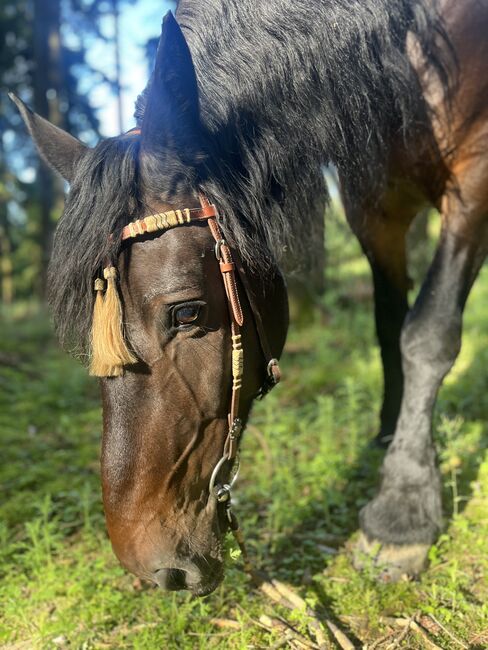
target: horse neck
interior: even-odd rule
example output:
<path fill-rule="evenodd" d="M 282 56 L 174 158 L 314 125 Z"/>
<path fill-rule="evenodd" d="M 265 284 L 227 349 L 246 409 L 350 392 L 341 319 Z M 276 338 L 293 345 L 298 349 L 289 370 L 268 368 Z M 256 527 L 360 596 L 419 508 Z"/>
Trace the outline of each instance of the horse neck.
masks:
<path fill-rule="evenodd" d="M 415 75 L 408 60 L 405 45 L 407 30 L 412 31 L 423 45 L 439 30 L 439 23 L 430 3 L 419 0 L 392 3 L 388 0 L 362 0 L 351 6 L 341 0 L 318 2 L 299 0 L 209 0 L 203 3 L 192 0 L 181 0 L 177 15 L 190 45 L 199 83 L 202 117 L 218 145 L 227 169 L 242 164 L 245 172 L 254 177 L 258 168 L 263 177 L 263 187 L 269 187 L 269 179 L 274 179 L 283 187 L 299 188 L 307 174 L 315 174 L 318 165 L 331 162 L 338 167 L 343 178 L 361 194 L 367 186 L 373 187 L 382 175 L 393 134 L 406 131 L 421 111 L 423 101 Z M 444 65 L 434 43 L 430 43 L 432 64 Z"/>

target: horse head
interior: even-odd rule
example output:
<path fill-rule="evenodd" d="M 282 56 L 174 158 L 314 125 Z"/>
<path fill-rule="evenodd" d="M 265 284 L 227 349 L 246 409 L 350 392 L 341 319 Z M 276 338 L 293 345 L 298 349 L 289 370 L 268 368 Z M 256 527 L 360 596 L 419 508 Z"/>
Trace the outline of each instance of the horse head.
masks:
<path fill-rule="evenodd" d="M 14 98 L 43 158 L 71 184 L 55 238 L 50 271 L 50 298 L 60 339 L 78 352 L 92 356 L 92 373 L 100 376 L 103 407 L 103 434 L 101 468 L 106 522 L 114 551 L 125 568 L 168 589 L 188 589 L 199 596 L 211 592 L 223 577 L 222 539 L 230 523 L 225 503 L 240 434 L 247 420 L 254 398 L 276 379 L 275 359 L 281 354 L 287 330 L 287 302 L 284 281 L 270 254 L 266 266 L 241 259 L 226 214 L 219 214 L 219 196 L 212 196 L 212 136 L 201 124 L 198 87 L 189 49 L 177 23 L 170 14 L 164 21 L 154 72 L 146 92 L 139 129 L 102 142 L 91 149 L 34 113 Z"/>

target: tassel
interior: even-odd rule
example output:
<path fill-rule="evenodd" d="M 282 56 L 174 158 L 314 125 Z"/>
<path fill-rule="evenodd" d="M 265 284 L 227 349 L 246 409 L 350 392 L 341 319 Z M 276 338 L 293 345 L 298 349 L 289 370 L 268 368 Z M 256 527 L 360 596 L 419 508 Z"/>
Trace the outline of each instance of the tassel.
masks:
<path fill-rule="evenodd" d="M 122 375 L 124 365 L 136 363 L 137 359 L 130 353 L 124 340 L 122 322 L 122 309 L 116 283 L 117 270 L 114 266 L 104 268 L 104 277 L 107 282 L 107 286 L 103 303 L 101 299 L 100 283 L 95 282 L 95 288 L 97 295 L 94 309 L 92 331 L 92 359 L 90 374 L 96 376 L 109 377 Z"/>
<path fill-rule="evenodd" d="M 94 284 L 94 288 L 96 295 L 93 311 L 91 333 L 91 360 L 89 374 L 93 376 L 104 376 L 105 366 L 103 363 L 103 338 L 102 334 L 103 312 L 103 292 L 105 288 L 105 282 L 102 278 L 97 278 Z"/>

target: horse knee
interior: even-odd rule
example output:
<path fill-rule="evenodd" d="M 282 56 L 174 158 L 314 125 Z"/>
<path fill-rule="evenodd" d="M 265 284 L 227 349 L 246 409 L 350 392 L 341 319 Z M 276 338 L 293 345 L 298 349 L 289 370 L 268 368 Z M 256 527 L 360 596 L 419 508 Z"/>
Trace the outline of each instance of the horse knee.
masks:
<path fill-rule="evenodd" d="M 433 313 L 433 318 L 428 319 L 422 318 L 416 318 L 414 314 L 407 316 L 402 329 L 400 341 L 403 368 L 406 375 L 411 371 L 417 372 L 422 370 L 432 374 L 437 378 L 442 379 L 452 367 L 459 353 L 461 345 L 462 315 L 461 311 L 447 315 Z"/>

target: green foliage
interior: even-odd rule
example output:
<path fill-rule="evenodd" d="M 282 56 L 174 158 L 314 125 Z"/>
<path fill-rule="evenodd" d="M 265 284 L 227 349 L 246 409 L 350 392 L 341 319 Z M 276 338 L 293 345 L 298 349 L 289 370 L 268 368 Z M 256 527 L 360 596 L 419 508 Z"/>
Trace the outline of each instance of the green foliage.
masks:
<path fill-rule="evenodd" d="M 116 11 L 136 0 L 0 0 L 0 128 L 2 135 L 0 142 L 0 302 L 10 303 L 13 294 L 19 300 L 34 295 L 44 295 L 45 263 L 49 256 L 51 232 L 61 213 L 62 183 L 43 172 L 33 143 L 17 110 L 8 97 L 8 91 L 15 92 L 35 110 L 88 144 L 96 143 L 99 120 L 93 91 L 105 85 L 114 93 L 120 92 L 120 82 L 116 74 L 108 75 L 88 62 L 90 49 L 96 41 L 107 41 L 108 57 L 113 46 L 113 35 L 107 27 Z"/>
<path fill-rule="evenodd" d="M 466 309 L 464 349 L 441 394 L 434 422 L 444 484 L 445 530 L 430 552 L 430 568 L 417 583 L 378 584 L 372 572 L 359 574 L 352 568 L 351 549 L 357 530 L 357 511 L 375 491 L 381 454 L 367 445 L 376 432 L 381 389 L 379 353 L 374 342 L 370 286 L 365 262 L 342 223 L 330 221 L 328 291 L 316 316 L 301 329 L 292 329 L 283 361 L 284 383 L 256 407 L 243 446 L 242 472 L 236 493 L 236 505 L 253 559 L 277 578 L 288 583 L 312 605 L 318 607 L 360 645 L 389 636 L 395 617 L 430 616 L 465 643 L 484 647 L 488 625 L 488 460 L 487 456 L 488 268 L 483 271 Z M 273 616 L 284 614 L 305 632 L 306 622 L 301 612 L 284 613 L 252 589 L 240 568 L 239 554 L 230 540 L 227 576 L 216 592 L 202 601 L 183 594 L 165 594 L 133 578 L 118 566 L 105 532 L 100 494 L 98 461 L 101 421 L 96 383 L 74 362 L 62 354 L 54 343 L 44 314 L 17 304 L 2 321 L 0 341 L 0 433 L 2 440 L 0 526 L 0 644 L 5 647 L 54 648 L 223 648 L 271 647 L 279 638 L 253 623 L 263 613 Z M 447 632 L 433 623 L 431 638 L 441 648 L 458 647 Z M 411 630 L 402 642 L 405 648 L 428 648 L 423 637 Z M 239 629 L 218 628 L 211 624 L 212 617 L 233 618 Z"/>

